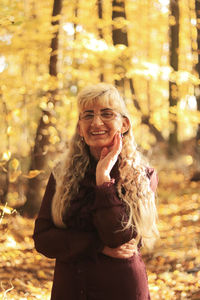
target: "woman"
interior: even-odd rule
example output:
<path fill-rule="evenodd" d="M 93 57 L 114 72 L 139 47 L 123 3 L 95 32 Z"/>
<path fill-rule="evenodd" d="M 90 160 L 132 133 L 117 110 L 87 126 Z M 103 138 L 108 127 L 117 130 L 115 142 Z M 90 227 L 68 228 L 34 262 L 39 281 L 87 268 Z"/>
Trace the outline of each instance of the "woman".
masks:
<path fill-rule="evenodd" d="M 158 234 L 156 223 L 156 212 L 154 194 L 157 184 L 157 179 L 154 170 L 147 167 L 136 148 L 132 132 L 130 120 L 125 105 L 116 88 L 109 84 L 101 83 L 84 89 L 78 96 L 79 119 L 77 125 L 76 131 L 71 141 L 69 151 L 53 171 L 50 177 L 39 214 L 35 223 L 34 238 L 36 250 L 48 257 L 56 258 L 56 262 L 51 299 L 56 300 L 77 300 L 81 299 L 94 300 L 143 300 L 150 299 L 145 267 L 140 254 L 141 244 L 151 248 Z"/>

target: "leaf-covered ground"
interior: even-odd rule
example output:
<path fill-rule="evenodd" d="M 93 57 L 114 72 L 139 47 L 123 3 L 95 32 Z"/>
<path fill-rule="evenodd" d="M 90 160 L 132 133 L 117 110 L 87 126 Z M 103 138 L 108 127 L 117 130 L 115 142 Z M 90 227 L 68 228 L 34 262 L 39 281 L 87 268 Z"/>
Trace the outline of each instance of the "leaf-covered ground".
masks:
<path fill-rule="evenodd" d="M 188 174 L 184 174 L 183 170 L 177 171 L 172 168 L 168 168 L 167 170 L 159 172 L 158 204 L 160 239 L 157 243 L 152 253 L 143 252 L 143 256 L 146 263 L 149 280 L 149 284 L 152 300 L 160 299 L 167 300 L 190 299 L 195 300 L 200 299 L 200 252 L 199 248 L 200 244 L 200 192 L 200 182 L 190 182 L 188 179 Z M 54 261 L 46 258 L 36 252 L 33 248 L 33 243 L 31 238 L 34 221 L 23 218 L 14 213 L 10 214 L 5 212 L 4 216 L 1 216 L 0 233 L 0 254 L 1 258 L 0 277 L 0 299 L 40 299 L 44 300 L 49 299 L 52 282 Z"/>

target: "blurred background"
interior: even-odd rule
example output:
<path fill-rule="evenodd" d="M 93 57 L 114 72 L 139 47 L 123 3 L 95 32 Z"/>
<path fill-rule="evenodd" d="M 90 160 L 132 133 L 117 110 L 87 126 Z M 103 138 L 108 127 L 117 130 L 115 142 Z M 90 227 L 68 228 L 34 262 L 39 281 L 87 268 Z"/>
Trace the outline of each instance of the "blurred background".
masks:
<path fill-rule="evenodd" d="M 79 91 L 87 85 L 104 81 L 116 85 L 124 98 L 130 112 L 133 124 L 135 138 L 139 148 L 158 171 L 160 182 L 158 191 L 161 239 L 158 249 L 167 249 L 165 254 L 159 252 L 152 254 L 151 261 L 152 268 L 151 272 L 153 299 L 200 299 L 198 292 L 200 273 L 200 259 L 198 249 L 199 242 L 200 174 L 200 33 L 200 0 L 194 0 L 67 0 L 1 0 L 0 7 L 0 127 L 0 179 L 1 223 L 6 226 L 6 215 L 13 215 L 13 208 L 24 217 L 18 220 L 24 227 L 29 226 L 25 222 L 25 217 L 35 217 L 39 209 L 46 182 L 58 156 L 65 150 L 73 133 L 77 118 L 76 98 Z M 17 239 L 16 235 L 17 228 L 11 235 L 9 241 L 5 236 L 6 247 L 16 248 Z M 174 263 L 174 252 L 169 256 L 169 250 L 175 246 L 183 250 Z M 185 273 L 186 284 L 182 284 L 182 280 L 178 288 L 173 282 L 182 278 Z M 192 257 L 182 270 L 183 257 Z M 161 265 L 162 276 L 153 272 Z M 193 242 L 184 246 L 186 250 L 182 249 L 185 240 Z M 36 292 L 35 299 L 46 299 L 44 295 L 40 298 Z M 170 242 L 165 236 L 172 234 Z M 169 271 L 176 275 L 167 277 Z M 8 287 L 2 290 L 7 294 Z M 172 285 L 166 283 L 168 278 Z M 187 287 L 192 283 L 191 290 Z"/>

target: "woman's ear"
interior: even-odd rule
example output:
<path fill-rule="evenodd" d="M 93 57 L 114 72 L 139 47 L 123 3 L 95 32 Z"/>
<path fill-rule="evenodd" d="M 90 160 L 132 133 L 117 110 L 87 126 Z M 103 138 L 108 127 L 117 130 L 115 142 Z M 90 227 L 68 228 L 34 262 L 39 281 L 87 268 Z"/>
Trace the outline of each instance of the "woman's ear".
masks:
<path fill-rule="evenodd" d="M 121 129 L 121 133 L 123 133 L 123 134 L 127 132 L 128 132 L 128 131 L 130 128 L 130 123 L 128 118 L 127 117 L 123 117 L 122 128 Z"/>

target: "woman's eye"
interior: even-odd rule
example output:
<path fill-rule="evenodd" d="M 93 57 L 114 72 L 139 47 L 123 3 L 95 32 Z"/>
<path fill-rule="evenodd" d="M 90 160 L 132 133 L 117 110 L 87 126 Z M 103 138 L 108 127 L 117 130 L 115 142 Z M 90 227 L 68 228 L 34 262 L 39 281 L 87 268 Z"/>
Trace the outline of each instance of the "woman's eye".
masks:
<path fill-rule="evenodd" d="M 113 114 L 112 112 L 106 112 L 108 113 L 103 113 L 100 115 L 104 118 L 110 118 L 114 115 Z"/>
<path fill-rule="evenodd" d="M 83 114 L 83 119 L 87 120 L 95 118 L 94 117 L 94 115 L 92 114 L 85 114 L 84 116 Z"/>

